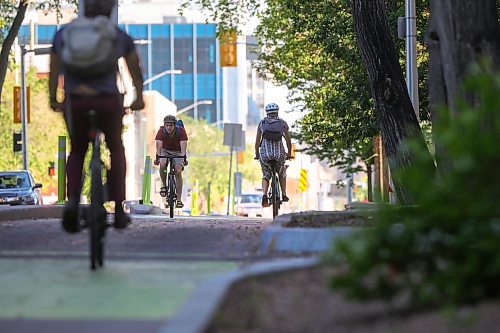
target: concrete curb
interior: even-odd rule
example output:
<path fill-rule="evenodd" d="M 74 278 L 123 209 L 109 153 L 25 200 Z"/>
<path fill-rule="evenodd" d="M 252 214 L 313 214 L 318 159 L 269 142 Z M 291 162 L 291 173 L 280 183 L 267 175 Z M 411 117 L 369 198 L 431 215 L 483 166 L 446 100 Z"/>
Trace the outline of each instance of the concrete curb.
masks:
<path fill-rule="evenodd" d="M 255 264 L 234 272 L 208 279 L 199 284 L 193 293 L 176 314 L 169 318 L 166 324 L 159 329 L 158 333 L 200 333 L 204 332 L 232 286 L 237 282 L 244 279 L 283 271 L 310 267 L 319 264 L 319 258 L 294 258 L 292 259 L 285 259 Z"/>
<path fill-rule="evenodd" d="M 259 254 L 266 254 L 276 252 L 301 253 L 315 253 L 327 251 L 332 245 L 336 239 L 347 236 L 359 229 L 354 226 L 333 226 L 334 220 L 346 220 L 359 218 L 361 214 L 366 214 L 368 210 L 348 210 L 346 211 L 309 211 L 297 213 L 280 215 L 274 220 L 272 224 L 264 229 L 261 234 L 260 239 Z M 329 224 L 333 225 L 326 227 L 319 227 L 316 225 L 327 225 Z M 300 227 L 297 225 L 306 225 Z"/>
<path fill-rule="evenodd" d="M 45 206 L 0 206 L 0 222 L 5 221 L 31 219 L 56 218 L 62 218 L 63 213 L 64 205 L 47 205 Z"/>

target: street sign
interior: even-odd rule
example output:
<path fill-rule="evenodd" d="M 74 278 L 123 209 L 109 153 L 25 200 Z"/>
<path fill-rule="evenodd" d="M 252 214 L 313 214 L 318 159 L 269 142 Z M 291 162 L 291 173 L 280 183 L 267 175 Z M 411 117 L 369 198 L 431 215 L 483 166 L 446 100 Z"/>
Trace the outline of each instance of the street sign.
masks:
<path fill-rule="evenodd" d="M 16 123 L 20 124 L 21 122 L 21 87 L 19 86 L 14 86 L 13 89 L 13 113 L 14 123 Z M 30 87 L 27 87 L 27 122 L 30 123 Z"/>
<path fill-rule="evenodd" d="M 225 123 L 224 126 L 224 130 L 223 145 L 229 146 L 233 146 L 233 148 L 236 148 L 237 146 L 241 146 L 242 142 L 242 124 Z"/>
<path fill-rule="evenodd" d="M 304 192 L 306 191 L 308 186 L 307 179 L 307 170 L 305 169 L 300 169 L 299 187 L 300 192 Z"/>

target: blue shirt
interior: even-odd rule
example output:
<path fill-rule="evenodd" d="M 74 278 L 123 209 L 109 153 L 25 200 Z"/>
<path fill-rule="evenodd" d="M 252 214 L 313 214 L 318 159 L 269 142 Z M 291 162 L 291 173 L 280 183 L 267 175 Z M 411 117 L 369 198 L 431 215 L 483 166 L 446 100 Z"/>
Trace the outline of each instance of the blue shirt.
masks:
<path fill-rule="evenodd" d="M 90 78 L 83 78 L 75 77 L 65 73 L 63 65 L 62 72 L 64 76 L 64 88 L 67 93 L 72 93 L 80 84 L 84 84 L 97 91 L 104 93 L 117 93 L 118 89 L 116 83 L 117 79 L 116 74 L 117 67 L 111 72 L 101 76 Z M 132 38 L 125 32 L 117 27 L 117 37 L 115 43 L 115 50 L 116 62 L 120 57 L 124 57 L 134 50 L 135 46 Z M 52 49 L 61 59 L 63 44 L 62 32 L 64 27 L 57 31 L 54 37 Z"/>

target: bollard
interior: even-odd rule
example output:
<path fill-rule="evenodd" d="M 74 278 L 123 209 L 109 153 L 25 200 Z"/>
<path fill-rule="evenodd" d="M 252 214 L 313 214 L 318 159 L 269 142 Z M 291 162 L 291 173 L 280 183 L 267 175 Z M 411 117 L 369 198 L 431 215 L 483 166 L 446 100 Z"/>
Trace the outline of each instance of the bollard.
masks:
<path fill-rule="evenodd" d="M 150 156 L 146 156 L 145 160 L 143 177 L 142 190 L 142 203 L 145 205 L 150 205 L 151 203 L 150 198 L 151 198 L 150 194 L 151 190 L 151 174 L 152 170 L 151 160 Z"/>
<path fill-rule="evenodd" d="M 199 189 L 198 180 L 196 180 L 195 185 L 192 191 L 191 196 L 192 200 L 191 203 L 191 210 L 190 214 L 191 216 L 195 216 L 199 215 L 198 204 L 198 197 Z"/>
<path fill-rule="evenodd" d="M 211 182 L 208 182 L 207 191 L 207 214 L 209 215 L 211 212 Z"/>
<path fill-rule="evenodd" d="M 58 199 L 56 204 L 64 204 L 66 197 L 66 169 L 65 171 L 66 163 L 66 136 L 59 136 L 58 141 Z"/>

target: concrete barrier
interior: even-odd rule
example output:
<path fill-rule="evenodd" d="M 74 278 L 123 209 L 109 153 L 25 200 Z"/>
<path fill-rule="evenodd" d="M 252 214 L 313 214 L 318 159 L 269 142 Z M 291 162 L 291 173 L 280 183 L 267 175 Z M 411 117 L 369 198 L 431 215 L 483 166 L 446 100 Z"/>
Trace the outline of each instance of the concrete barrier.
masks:
<path fill-rule="evenodd" d="M 55 218 L 62 218 L 63 210 L 65 205 L 47 205 L 43 206 L 0 206 L 0 222 L 3 221 L 19 220 L 32 219 Z"/>

